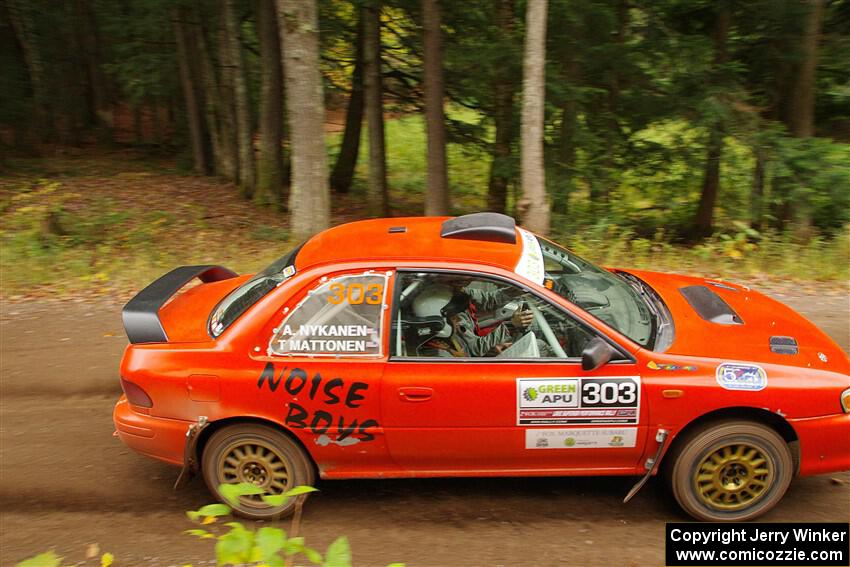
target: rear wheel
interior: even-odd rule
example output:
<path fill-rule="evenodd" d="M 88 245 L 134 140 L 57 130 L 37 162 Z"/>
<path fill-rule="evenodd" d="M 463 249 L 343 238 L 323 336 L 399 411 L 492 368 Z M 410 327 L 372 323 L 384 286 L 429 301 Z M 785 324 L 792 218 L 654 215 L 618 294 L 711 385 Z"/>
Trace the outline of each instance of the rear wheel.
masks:
<path fill-rule="evenodd" d="M 689 434 L 678 443 L 667 471 L 668 480 L 675 499 L 686 512 L 697 519 L 707 521 L 742 521 L 752 519 L 768 511 L 779 502 L 789 485 L 793 475 L 793 463 L 791 451 L 781 436 L 772 429 L 759 423 L 744 421 L 726 421 L 707 425 Z"/>
<path fill-rule="evenodd" d="M 257 424 L 239 424 L 226 427 L 214 433 L 206 444 L 202 457 L 203 476 L 210 491 L 221 501 L 225 501 L 217 488 L 221 484 L 251 483 L 263 489 L 266 494 L 280 494 L 299 485 L 313 485 L 314 475 L 311 461 L 302 448 L 284 433 L 269 427 Z M 241 496 L 238 506 L 233 507 L 235 513 L 250 519 L 268 519 L 289 515 L 294 510 L 296 499 L 291 498 L 281 506 L 271 506 L 262 501 L 261 495 Z"/>

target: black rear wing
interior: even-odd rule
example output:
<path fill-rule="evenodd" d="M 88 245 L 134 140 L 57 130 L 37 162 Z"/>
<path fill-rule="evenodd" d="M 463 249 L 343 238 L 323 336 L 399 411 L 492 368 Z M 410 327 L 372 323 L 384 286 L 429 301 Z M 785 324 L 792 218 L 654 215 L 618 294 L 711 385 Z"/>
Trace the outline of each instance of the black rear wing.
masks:
<path fill-rule="evenodd" d="M 221 266 L 212 265 L 181 266 L 160 277 L 141 291 L 124 306 L 122 313 L 124 328 L 131 344 L 146 343 L 167 342 L 168 338 L 159 318 L 159 310 L 176 292 L 196 277 L 205 283 L 215 282 L 232 278 L 238 275 L 234 272 Z"/>

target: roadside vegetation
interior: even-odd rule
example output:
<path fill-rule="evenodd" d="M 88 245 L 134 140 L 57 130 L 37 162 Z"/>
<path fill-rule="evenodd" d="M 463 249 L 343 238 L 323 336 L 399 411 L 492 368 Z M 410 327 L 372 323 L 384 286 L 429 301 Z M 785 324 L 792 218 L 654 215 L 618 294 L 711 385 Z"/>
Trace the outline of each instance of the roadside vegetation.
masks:
<path fill-rule="evenodd" d="M 297 486 L 279 495 L 265 494 L 261 488 L 250 483 L 220 484 L 219 489 L 230 505 L 237 506 L 240 498 L 258 495 L 270 505 L 277 506 L 292 498 L 296 498 L 296 507 L 288 532 L 274 523 L 270 525 L 246 525 L 238 521 L 219 522 L 232 514 L 232 509 L 228 504 L 220 503 L 208 504 L 196 510 L 186 512 L 187 518 L 197 526 L 186 530 L 185 534 L 204 540 L 215 541 L 214 551 L 217 565 L 253 565 L 259 567 L 290 567 L 307 563 L 324 567 L 352 567 L 352 554 L 347 538 L 341 535 L 331 543 L 324 554 L 307 545 L 304 537 L 300 535 L 301 525 L 301 512 L 306 494 L 318 491 L 310 486 Z M 17 563 L 15 567 L 61 567 L 64 559 L 52 550 Z M 116 557 L 108 552 L 101 554 L 99 549 L 92 548 L 87 553 L 91 559 L 99 557 L 101 567 L 111 567 Z M 387 567 L 404 567 L 404 563 L 392 563 Z M 187 563 L 183 567 L 192 567 Z"/>
<path fill-rule="evenodd" d="M 49 158 L 7 159 L 7 172 L 0 177 L 0 257 L 2 261 L 2 291 L 3 298 L 109 296 L 123 299 L 166 271 L 183 264 L 212 263 L 225 265 L 241 273 L 259 270 L 293 246 L 286 215 L 240 198 L 230 182 L 188 174 L 175 160 L 149 149 L 139 148 L 60 155 Z M 790 232 L 758 231 L 742 220 L 735 186 L 726 187 L 718 212 L 721 221 L 715 234 L 696 244 L 682 244 L 671 227 L 680 213 L 675 203 L 664 203 L 665 195 L 640 192 L 639 172 L 627 168 L 616 204 L 602 211 L 577 196 L 569 215 L 554 215 L 552 237 L 588 259 L 604 265 L 705 275 L 743 282 L 822 281 L 840 287 L 850 278 L 850 233 L 845 226 L 824 235 L 813 234 L 802 240 Z M 417 215 L 425 188 L 424 129 L 419 117 L 404 116 L 388 121 L 389 187 L 394 216 Z M 481 155 L 459 144 L 448 145 L 455 214 L 485 210 L 487 167 Z M 366 163 L 356 171 L 352 192 L 333 199 L 333 224 L 369 216 L 364 202 Z M 673 184 L 676 180 L 654 177 L 646 183 Z M 329 153 L 335 153 L 338 136 L 330 136 Z M 744 175 L 730 168 L 730 176 Z"/>

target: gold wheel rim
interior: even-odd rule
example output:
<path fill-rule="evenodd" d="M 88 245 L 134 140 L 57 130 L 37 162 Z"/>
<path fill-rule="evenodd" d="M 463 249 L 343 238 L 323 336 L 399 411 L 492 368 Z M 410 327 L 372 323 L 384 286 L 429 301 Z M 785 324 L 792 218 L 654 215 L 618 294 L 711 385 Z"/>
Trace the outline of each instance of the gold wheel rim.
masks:
<path fill-rule="evenodd" d="M 703 504 L 719 510 L 734 511 L 749 507 L 765 496 L 774 479 L 774 468 L 772 462 L 764 452 L 759 448 L 747 443 L 732 443 L 718 447 L 706 455 L 697 467 L 693 479 L 695 493 Z"/>
<path fill-rule="evenodd" d="M 270 445 L 258 440 L 252 441 L 240 441 L 230 446 L 223 452 L 218 464 L 219 477 L 223 483 L 233 484 L 242 483 L 250 483 L 263 489 L 264 493 L 270 495 L 281 494 L 290 488 L 290 472 L 286 460 Z M 262 495 L 248 495 L 240 497 L 241 502 L 246 505 L 254 507 L 269 507 L 262 501 Z"/>

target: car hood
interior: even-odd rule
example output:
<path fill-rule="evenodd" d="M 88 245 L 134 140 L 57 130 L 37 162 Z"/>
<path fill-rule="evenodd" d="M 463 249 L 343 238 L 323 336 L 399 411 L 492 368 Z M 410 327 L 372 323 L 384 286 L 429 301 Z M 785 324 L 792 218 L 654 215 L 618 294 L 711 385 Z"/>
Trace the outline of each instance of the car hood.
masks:
<path fill-rule="evenodd" d="M 626 271 L 641 279 L 659 294 L 672 314 L 675 328 L 674 340 L 665 353 L 677 355 L 696 356 L 791 365 L 850 373 L 850 360 L 845 352 L 828 336 L 800 314 L 783 304 L 747 287 L 716 280 L 644 271 Z"/>
<path fill-rule="evenodd" d="M 170 342 L 205 342 L 211 340 L 207 327 L 210 315 L 215 306 L 230 292 L 249 279 L 251 275 L 244 275 L 224 280 L 196 285 L 173 297 L 159 312 L 159 317 Z"/>

